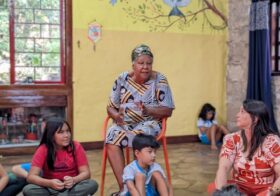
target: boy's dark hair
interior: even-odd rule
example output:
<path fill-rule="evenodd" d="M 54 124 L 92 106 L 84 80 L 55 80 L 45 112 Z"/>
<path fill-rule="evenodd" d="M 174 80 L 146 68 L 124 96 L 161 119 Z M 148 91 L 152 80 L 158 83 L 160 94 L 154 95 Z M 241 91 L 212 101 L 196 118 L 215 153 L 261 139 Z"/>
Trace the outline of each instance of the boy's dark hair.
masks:
<path fill-rule="evenodd" d="M 148 135 L 140 133 L 141 134 L 136 135 L 133 140 L 132 143 L 133 151 L 137 150 L 141 151 L 142 149 L 146 147 L 150 147 L 156 149 L 157 149 L 161 146 L 160 145 L 156 140 L 154 136 L 150 135 Z"/>
<path fill-rule="evenodd" d="M 207 120 L 206 117 L 207 112 L 212 111 L 213 113 L 213 115 L 211 119 L 209 120 L 212 121 L 213 121 L 215 117 L 215 112 L 216 110 L 214 106 L 213 106 L 209 103 L 205 103 L 202 107 L 200 112 L 199 114 L 199 118 L 202 118 L 203 120 Z"/>
<path fill-rule="evenodd" d="M 236 186 L 231 184 L 232 185 L 229 185 L 223 186 L 221 190 L 217 190 L 211 195 L 214 196 L 246 196 L 238 190 Z"/>

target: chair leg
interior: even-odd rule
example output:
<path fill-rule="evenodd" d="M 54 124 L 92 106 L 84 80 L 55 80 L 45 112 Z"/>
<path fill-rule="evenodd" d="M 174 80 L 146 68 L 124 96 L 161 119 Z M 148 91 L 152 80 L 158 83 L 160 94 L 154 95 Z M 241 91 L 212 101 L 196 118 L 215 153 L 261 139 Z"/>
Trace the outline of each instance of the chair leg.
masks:
<path fill-rule="evenodd" d="M 103 196 L 104 196 L 104 185 L 105 181 L 106 169 L 107 153 L 107 150 L 106 145 L 105 143 L 103 149 L 102 164 L 102 173 L 101 180 L 100 195 Z"/>
<path fill-rule="evenodd" d="M 126 148 L 126 164 L 127 166 L 130 162 L 130 150 L 128 146 Z"/>
<path fill-rule="evenodd" d="M 166 139 L 164 136 L 162 139 L 162 143 L 163 147 L 164 155 L 166 170 L 169 183 L 171 184 L 171 179 L 170 168 L 169 163 L 167 150 Z"/>

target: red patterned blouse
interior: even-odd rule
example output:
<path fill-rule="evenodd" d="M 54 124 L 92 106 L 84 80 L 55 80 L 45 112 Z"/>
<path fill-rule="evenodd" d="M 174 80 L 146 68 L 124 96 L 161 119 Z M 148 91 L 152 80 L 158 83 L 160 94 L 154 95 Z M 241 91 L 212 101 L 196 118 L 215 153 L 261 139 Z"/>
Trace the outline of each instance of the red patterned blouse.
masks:
<path fill-rule="evenodd" d="M 241 191 L 251 194 L 256 194 L 261 192 L 265 190 L 274 183 L 276 176 L 273 167 L 280 162 L 280 138 L 276 135 L 271 134 L 266 137 L 261 147 L 259 147 L 253 156 L 251 162 L 247 158 L 247 153 L 243 152 L 243 144 L 241 135 L 241 131 L 239 131 L 234 133 L 226 135 L 224 139 L 223 145 L 220 154 L 220 158 L 224 157 L 233 163 L 233 167 L 232 180 L 237 184 Z"/>

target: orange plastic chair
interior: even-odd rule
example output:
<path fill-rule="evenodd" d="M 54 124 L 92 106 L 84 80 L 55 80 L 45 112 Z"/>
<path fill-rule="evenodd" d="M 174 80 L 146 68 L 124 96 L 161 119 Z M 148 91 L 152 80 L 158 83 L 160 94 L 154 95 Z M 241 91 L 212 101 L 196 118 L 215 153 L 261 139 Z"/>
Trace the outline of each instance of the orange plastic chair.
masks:
<path fill-rule="evenodd" d="M 167 119 L 163 117 L 162 122 L 162 128 L 160 134 L 156 137 L 157 141 L 161 141 L 163 149 L 164 154 L 165 164 L 167 175 L 168 181 L 171 185 L 171 178 L 169 162 L 168 157 L 167 149 L 166 136 L 165 137 L 166 131 L 166 123 Z M 101 196 L 104 196 L 104 186 L 106 171 L 107 155 L 107 151 L 106 146 L 104 141 L 103 153 L 102 160 L 102 168 L 101 181 L 101 185 L 100 190 Z M 107 128 L 110 118 L 108 115 L 105 120 L 104 120 L 102 132 L 103 139 L 105 142 Z M 130 156 L 129 149 L 130 148 L 126 147 L 126 164 L 129 164 L 130 162 Z"/>

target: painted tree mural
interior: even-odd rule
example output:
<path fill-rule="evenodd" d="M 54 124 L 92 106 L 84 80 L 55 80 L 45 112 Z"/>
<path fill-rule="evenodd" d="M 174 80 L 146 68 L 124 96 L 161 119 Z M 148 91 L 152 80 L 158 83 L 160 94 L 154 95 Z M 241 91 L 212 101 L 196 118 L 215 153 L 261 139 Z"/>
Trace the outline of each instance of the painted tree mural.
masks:
<path fill-rule="evenodd" d="M 210 28 L 215 31 L 216 30 L 224 30 L 227 26 L 227 22 L 226 11 L 222 3 L 224 0 L 161 0 L 163 1 L 155 0 L 144 0 L 138 1 L 131 6 L 131 0 L 110 0 L 111 6 L 117 6 L 123 4 L 122 10 L 128 15 L 126 16 L 132 19 L 134 24 L 137 23 L 142 23 L 146 24 L 149 28 L 149 32 L 163 32 L 167 31 L 172 28 L 176 28 L 183 32 L 191 25 L 195 23 L 200 19 L 202 31 L 205 28 Z M 196 9 L 189 9 L 189 6 L 194 2 L 193 1 L 199 5 Z M 170 11 L 166 11 L 166 6 L 170 7 Z"/>

